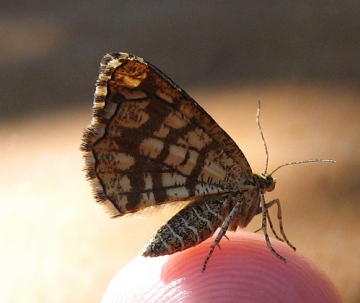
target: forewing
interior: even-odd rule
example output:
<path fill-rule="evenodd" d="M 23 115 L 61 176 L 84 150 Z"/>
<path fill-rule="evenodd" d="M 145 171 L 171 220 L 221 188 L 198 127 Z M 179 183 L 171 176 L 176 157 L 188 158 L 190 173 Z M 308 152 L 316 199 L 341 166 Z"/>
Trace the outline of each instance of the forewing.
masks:
<path fill-rule="evenodd" d="M 87 176 L 92 183 L 97 201 L 104 204 L 113 216 L 117 216 L 138 211 L 146 207 L 173 201 L 197 200 L 207 195 L 222 194 L 232 189 L 235 182 L 251 176 L 251 169 L 243 154 L 234 142 L 201 107 L 180 88 L 160 71 L 141 58 L 124 53 L 113 53 L 105 56 L 101 62 L 100 73 L 96 86 L 93 109 L 93 118 L 83 137 L 82 149 L 84 153 Z"/>

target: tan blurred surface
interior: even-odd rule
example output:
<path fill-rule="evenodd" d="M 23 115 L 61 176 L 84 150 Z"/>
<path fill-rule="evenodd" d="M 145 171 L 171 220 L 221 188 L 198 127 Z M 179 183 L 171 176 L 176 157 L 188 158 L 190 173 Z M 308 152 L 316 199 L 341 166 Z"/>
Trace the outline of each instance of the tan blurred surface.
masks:
<path fill-rule="evenodd" d="M 83 175 L 81 154 L 78 148 L 83 130 L 91 119 L 91 102 L 88 107 L 80 110 L 30 118 L 26 120 L 1 125 L 0 133 L 3 144 L 1 151 L 0 228 L 1 248 L 0 302 L 99 302 L 106 286 L 117 271 L 128 261 L 135 256 L 157 228 L 170 217 L 172 213 L 156 213 L 145 218 L 120 218 L 112 221 L 92 197 L 90 187 Z M 264 166 L 264 151 L 255 121 L 257 100 L 262 99 L 262 114 L 261 119 L 270 154 L 270 171 L 280 164 L 290 161 L 314 158 L 332 158 L 338 160 L 337 164 L 310 164 L 283 168 L 274 175 L 278 180 L 277 189 L 267 196 L 267 200 L 278 196 L 282 201 L 285 229 L 289 238 L 299 251 L 320 266 L 331 278 L 339 289 L 346 302 L 359 302 L 360 268 L 359 206 L 360 182 L 360 134 L 359 129 L 360 101 L 360 90 L 348 88 L 301 84 L 296 86 L 285 85 L 244 87 L 217 91 L 188 91 L 236 141 L 249 160 L 254 172 L 261 173 Z M 257 217 L 247 229 L 251 231 L 259 227 L 261 221 Z"/>

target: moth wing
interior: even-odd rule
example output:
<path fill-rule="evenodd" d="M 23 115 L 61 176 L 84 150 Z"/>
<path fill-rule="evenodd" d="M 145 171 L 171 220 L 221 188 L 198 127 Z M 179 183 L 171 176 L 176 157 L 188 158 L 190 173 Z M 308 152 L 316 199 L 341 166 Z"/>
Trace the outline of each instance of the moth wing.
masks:
<path fill-rule="evenodd" d="M 233 184 L 252 175 L 251 169 L 245 157 L 234 141 L 230 137 L 190 96 L 159 70 L 141 58 L 124 53 L 113 53 L 107 55 L 102 59 L 94 97 L 93 116 L 91 123 L 83 135 L 83 143 L 81 148 L 84 153 L 85 163 L 85 170 L 90 181 L 97 201 L 105 205 L 112 216 L 118 216 L 139 211 L 147 207 L 175 201 L 185 201 L 201 199 L 205 196 L 222 194 L 230 190 Z"/>

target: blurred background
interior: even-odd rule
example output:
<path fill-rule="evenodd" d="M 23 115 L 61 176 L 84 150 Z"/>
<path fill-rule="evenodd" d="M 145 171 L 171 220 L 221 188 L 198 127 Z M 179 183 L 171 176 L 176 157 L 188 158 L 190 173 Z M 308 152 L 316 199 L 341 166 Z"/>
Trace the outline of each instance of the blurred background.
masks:
<path fill-rule="evenodd" d="M 299 252 L 313 261 L 328 274 L 346 302 L 360 302 L 360 238 L 358 234 L 360 209 L 360 130 L 360 1 L 354 1 L 166 1 L 62 1 L 56 4 L 46 1 L 1 1 L 0 6 L 0 135 L 3 143 L 0 154 L 0 242 L 0 302 L 99 302 L 107 285 L 118 270 L 136 255 L 158 227 L 171 217 L 172 213 L 156 213 L 146 218 L 130 217 L 111 220 L 92 197 L 90 187 L 84 178 L 82 158 L 79 147 L 83 130 L 90 123 L 93 91 L 101 57 L 108 52 L 121 51 L 136 54 L 158 67 L 196 99 L 234 139 L 247 157 L 255 173 L 261 173 L 264 168 L 265 155 L 255 120 L 257 100 L 262 100 L 262 123 L 270 154 L 270 171 L 284 162 L 315 158 L 330 158 L 338 160 L 337 164 L 310 164 L 284 168 L 274 174 L 278 180 L 277 189 L 267 196 L 267 200 L 279 197 L 282 202 L 285 228 L 288 236 Z M 247 229 L 252 232 L 260 226 L 259 217 Z"/>

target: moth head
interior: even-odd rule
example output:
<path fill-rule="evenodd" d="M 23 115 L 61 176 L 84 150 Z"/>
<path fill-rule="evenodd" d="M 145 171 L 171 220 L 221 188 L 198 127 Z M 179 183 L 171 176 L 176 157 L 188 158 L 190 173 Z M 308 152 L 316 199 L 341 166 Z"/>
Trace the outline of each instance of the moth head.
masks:
<path fill-rule="evenodd" d="M 270 192 L 274 190 L 275 188 L 276 182 L 277 180 L 270 175 L 268 174 L 263 174 L 265 173 L 261 174 L 262 181 L 262 185 L 261 187 L 263 188 L 264 192 Z"/>

